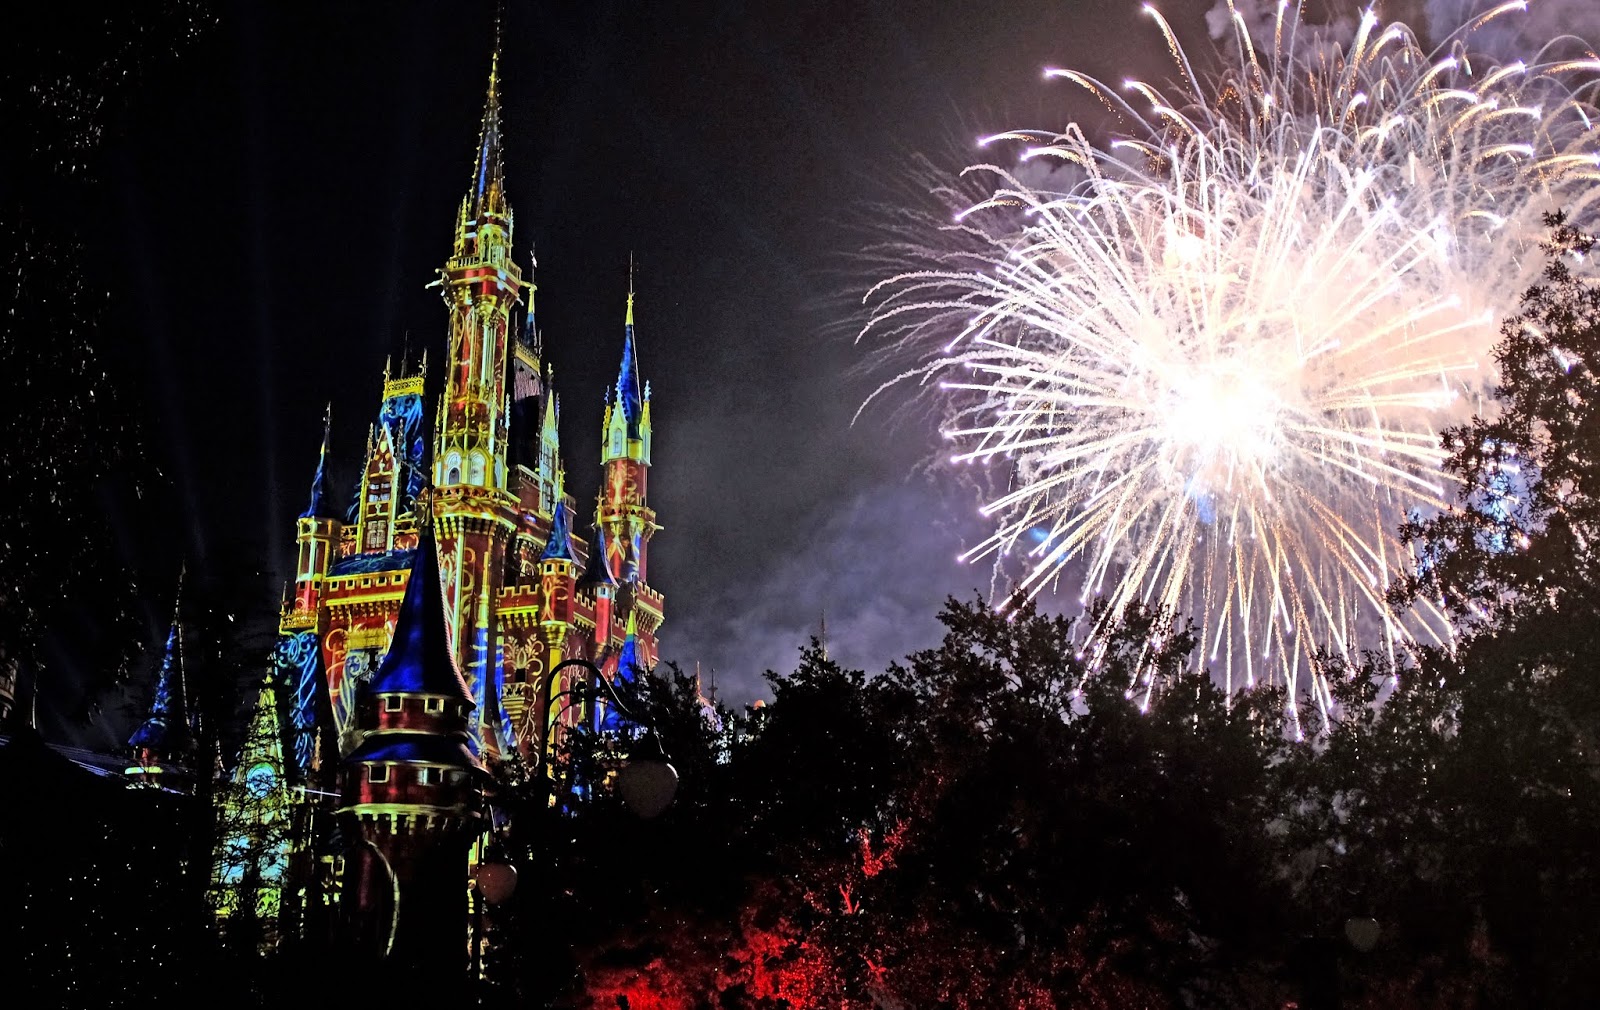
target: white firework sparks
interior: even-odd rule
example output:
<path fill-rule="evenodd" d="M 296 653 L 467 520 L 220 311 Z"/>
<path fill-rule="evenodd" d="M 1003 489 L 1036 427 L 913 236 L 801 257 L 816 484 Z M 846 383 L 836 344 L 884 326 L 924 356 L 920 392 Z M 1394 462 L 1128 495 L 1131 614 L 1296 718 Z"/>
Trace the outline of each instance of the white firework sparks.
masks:
<path fill-rule="evenodd" d="M 1394 613 L 1384 599 L 1387 584 L 1414 564 L 1395 532 L 1409 510 L 1438 508 L 1451 498 L 1436 432 L 1481 407 L 1499 323 L 1538 274 L 1543 213 L 1562 208 L 1579 226 L 1594 227 L 1600 176 L 1592 92 L 1600 60 L 1531 54 L 1526 61 L 1491 66 L 1471 56 L 1471 31 L 1525 6 L 1506 3 L 1428 53 L 1404 24 L 1382 25 L 1369 11 L 1346 46 L 1314 42 L 1288 4 L 1280 8 L 1270 49 L 1255 46 L 1240 16 L 1219 76 L 1198 76 L 1167 22 L 1147 5 L 1174 57 L 1179 83 L 1173 94 L 1134 80 L 1117 90 L 1074 70 L 1050 70 L 1135 123 L 1136 134 L 1099 147 L 1075 123 L 1062 132 L 1014 131 L 984 140 L 1077 178 L 1064 192 L 1025 184 L 1016 172 L 990 164 L 967 169 L 986 194 L 916 253 L 919 265 L 873 287 L 866 336 L 883 338 L 889 356 L 910 363 L 890 387 L 912 380 L 940 390 L 955 462 L 1005 461 L 1011 488 L 985 506 L 995 532 L 968 557 L 1027 556 L 1021 590 L 1034 595 L 1069 575 L 1116 612 L 1141 601 L 1192 616 L 1203 635 L 1200 657 L 1231 689 L 1266 681 L 1287 685 L 1291 707 L 1308 694 L 1324 707 L 1332 702 L 1311 661 L 1319 647 L 1350 657 L 1368 649 L 1401 651 L 1414 641 L 1449 641 L 1441 612 Z"/>

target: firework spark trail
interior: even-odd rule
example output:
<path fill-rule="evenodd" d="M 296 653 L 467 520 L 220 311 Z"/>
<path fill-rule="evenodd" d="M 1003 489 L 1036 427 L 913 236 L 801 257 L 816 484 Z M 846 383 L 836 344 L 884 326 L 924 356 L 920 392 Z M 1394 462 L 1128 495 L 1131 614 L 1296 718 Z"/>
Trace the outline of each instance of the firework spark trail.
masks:
<path fill-rule="evenodd" d="M 874 286 L 864 333 L 901 372 L 878 392 L 913 384 L 940 397 L 955 462 L 1003 462 L 1012 469 L 1011 489 L 985 506 L 995 532 L 966 558 L 1026 557 L 1019 589 L 1031 595 L 1080 575 L 1083 598 L 1104 597 L 1111 617 L 1134 602 L 1173 608 L 1199 623 L 1204 661 L 1233 689 L 1264 681 L 1286 684 L 1297 731 L 1302 698 L 1332 704 L 1311 660 L 1319 646 L 1350 657 L 1368 648 L 1395 653 L 1416 641 L 1449 642 L 1450 628 L 1437 606 L 1395 614 L 1383 598 L 1388 581 L 1416 564 L 1394 532 L 1409 511 L 1440 508 L 1451 498 L 1436 431 L 1482 407 L 1498 322 L 1537 275 L 1543 212 L 1559 209 L 1592 230 L 1600 205 L 1600 141 L 1592 100 L 1600 60 L 1531 52 L 1523 63 L 1488 64 L 1471 53 L 1472 30 L 1522 10 L 1517 2 L 1490 10 L 1430 54 L 1407 27 L 1364 15 L 1349 42 L 1331 48 L 1281 5 L 1268 48 L 1257 48 L 1238 12 L 1219 76 L 1198 76 L 1169 24 L 1147 5 L 1176 63 L 1179 92 L 1130 81 L 1122 91 L 1073 70 L 1049 70 L 1135 124 L 1135 134 L 1098 147 L 1074 124 L 1061 133 L 1018 130 L 982 140 L 1076 179 L 1068 186 L 1034 186 L 994 163 L 965 170 L 984 190 L 936 234 L 899 251 L 916 265 Z M 1129 685 L 1130 698 L 1148 700 L 1149 681 Z"/>

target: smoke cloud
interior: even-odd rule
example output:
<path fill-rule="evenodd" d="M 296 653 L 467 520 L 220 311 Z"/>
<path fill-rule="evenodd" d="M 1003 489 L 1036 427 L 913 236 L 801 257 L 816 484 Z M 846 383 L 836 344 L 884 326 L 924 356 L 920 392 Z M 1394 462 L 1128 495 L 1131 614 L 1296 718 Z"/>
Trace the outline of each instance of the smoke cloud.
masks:
<path fill-rule="evenodd" d="M 1500 60 L 1529 59 L 1550 43 L 1566 38 L 1558 51 L 1569 54 L 1588 45 L 1600 44 L 1600 4 L 1593 0 L 1529 0 L 1526 11 L 1510 11 L 1471 31 L 1467 38 L 1469 49 Z M 1480 15 L 1498 6 L 1502 0 L 1429 0 L 1426 4 L 1427 33 L 1432 43 L 1442 44 Z"/>
<path fill-rule="evenodd" d="M 1309 55 L 1319 50 L 1330 52 L 1343 51 L 1354 39 L 1358 24 L 1357 16 L 1352 14 L 1333 18 L 1324 23 L 1294 24 L 1289 15 L 1285 16 L 1285 47 L 1288 43 L 1288 32 L 1292 29 L 1294 33 L 1293 45 L 1296 51 Z M 1252 42 L 1258 51 L 1269 53 L 1273 51 L 1276 32 L 1279 4 L 1274 0 L 1234 0 L 1232 7 L 1247 28 Z M 1233 15 L 1226 0 L 1219 0 L 1206 15 L 1208 32 L 1213 40 L 1231 42 L 1234 38 Z"/>
<path fill-rule="evenodd" d="M 1600 44 L 1600 3 L 1595 0 L 1528 0 L 1525 10 L 1510 10 L 1469 31 L 1464 30 L 1478 17 L 1502 5 L 1505 0 L 1422 0 L 1420 22 L 1411 23 L 1421 39 L 1437 47 L 1462 38 L 1470 51 L 1501 61 L 1532 58 L 1551 42 L 1557 45 L 1556 52 L 1568 55 L 1588 45 Z M 1308 54 L 1317 48 L 1344 50 L 1353 39 L 1364 3 L 1348 0 L 1328 5 L 1343 11 L 1322 22 L 1297 25 L 1296 50 Z M 1258 49 L 1271 52 L 1279 3 L 1275 0 L 1234 0 L 1233 5 Z M 1234 30 L 1228 0 L 1218 0 L 1206 14 L 1207 30 L 1214 41 L 1232 40 Z M 1389 19 L 1405 20 L 1418 11 L 1401 8 L 1391 11 Z"/>
<path fill-rule="evenodd" d="M 946 596 L 969 599 L 990 589 L 990 567 L 985 561 L 963 566 L 955 557 L 983 535 L 972 494 L 954 485 L 938 487 L 915 480 L 878 486 L 841 501 L 837 510 L 816 520 L 795 539 L 793 550 L 772 569 L 748 571 L 717 600 L 694 604 L 696 612 L 676 618 L 663 629 L 662 657 L 692 672 L 697 661 L 707 679 L 714 669 L 720 698 L 736 705 L 770 694 L 763 680 L 764 671 L 790 672 L 797 666 L 800 648 L 819 635 L 825 613 L 829 655 L 843 666 L 877 672 L 910 653 L 937 644 L 942 634 L 936 617 Z"/>

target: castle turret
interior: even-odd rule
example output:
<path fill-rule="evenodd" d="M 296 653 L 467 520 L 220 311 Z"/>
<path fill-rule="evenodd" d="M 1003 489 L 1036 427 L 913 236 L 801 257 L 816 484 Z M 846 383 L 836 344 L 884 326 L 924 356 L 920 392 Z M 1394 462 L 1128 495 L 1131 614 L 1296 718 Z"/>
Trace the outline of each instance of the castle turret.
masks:
<path fill-rule="evenodd" d="M 166 641 L 155 692 L 146 718 L 129 738 L 128 743 L 133 752 L 134 764 L 127 769 L 127 774 L 136 781 L 149 785 L 185 789 L 190 786 L 188 762 L 193 757 L 194 741 L 188 714 L 182 654 L 182 635 L 178 610 L 176 606 Z"/>
<path fill-rule="evenodd" d="M 506 552 L 521 511 L 508 481 L 508 450 L 511 398 L 507 386 L 512 317 L 522 290 L 521 271 L 512 256 L 513 219 L 506 196 L 502 154 L 497 42 L 491 70 L 471 190 L 462 201 L 452 252 L 437 281 L 449 315 L 449 356 L 446 383 L 436 422 L 433 513 L 440 550 L 452 649 L 474 704 L 471 731 L 475 746 L 488 758 L 513 747 L 515 742 L 501 739 L 504 722 L 498 709 L 500 657 L 495 602 L 506 577 Z"/>
<path fill-rule="evenodd" d="M 625 320 L 623 353 L 616 382 L 608 396 L 602 455 L 604 474 L 599 506 L 599 520 L 610 570 L 619 582 L 613 607 L 617 615 L 626 614 L 629 624 L 637 628 L 637 648 L 643 664 L 653 664 L 656 655 L 655 634 L 663 619 L 662 596 L 648 584 L 648 544 L 659 527 L 647 498 L 653 432 L 650 387 L 641 378 L 634 315 L 634 297 L 630 283 Z M 612 629 L 596 627 L 605 634 L 597 642 L 602 649 L 615 649 L 620 645 Z"/>
<path fill-rule="evenodd" d="M 613 570 L 624 583 L 647 581 L 646 553 L 648 541 L 656 529 L 654 512 L 647 506 L 647 479 L 650 462 L 651 428 L 648 385 L 641 388 L 634 321 L 634 295 L 630 288 L 627 300 L 623 352 L 617 381 L 608 396 L 602 451 L 604 478 L 601 502 L 601 521 L 606 529 Z"/>
<path fill-rule="evenodd" d="M 323 582 L 338 549 L 341 527 L 328 490 L 326 469 L 331 431 L 331 404 L 325 413 L 323 438 L 307 508 L 298 516 L 296 533 L 297 551 L 296 579 L 293 615 L 315 615 Z"/>
<path fill-rule="evenodd" d="M 560 401 L 553 388 L 553 375 L 545 398 L 545 406 L 539 439 L 537 477 L 540 494 L 538 510 L 540 514 L 554 517 L 556 503 L 564 498 L 565 469 L 560 450 L 559 425 Z"/>
<path fill-rule="evenodd" d="M 627 622 L 623 643 L 616 656 L 615 664 L 607 664 L 606 672 L 614 683 L 633 682 L 646 668 L 646 662 L 639 647 L 638 630 L 635 614 L 630 612 Z M 599 701 L 597 724 L 602 731 L 620 731 L 626 728 L 626 721 L 619 711 L 602 697 Z"/>
<path fill-rule="evenodd" d="M 575 586 L 577 573 L 577 563 L 571 537 L 569 511 L 564 501 L 557 500 L 550 534 L 540 560 L 540 634 L 544 652 L 544 669 L 551 670 L 568 656 L 568 635 L 573 623 Z M 542 700 L 545 706 L 547 729 L 552 713 L 559 716 L 562 702 L 547 698 Z M 560 692 L 560 685 L 551 684 L 552 695 Z"/>
<path fill-rule="evenodd" d="M 618 583 L 610 567 L 604 525 L 597 514 L 586 567 L 577 584 L 580 591 L 592 594 L 594 619 L 592 654 L 600 655 L 610 640 L 612 630 L 615 595 Z"/>
<path fill-rule="evenodd" d="M 469 747 L 468 714 L 473 705 L 448 644 L 438 556 L 432 536 L 424 532 L 418 545 L 389 650 L 360 700 L 357 718 L 363 739 L 343 763 L 340 815 L 353 821 L 359 841 L 347 857 L 344 891 L 347 912 L 359 938 L 373 950 L 408 965 L 461 963 L 465 954 L 467 850 L 480 827 L 485 770 Z"/>

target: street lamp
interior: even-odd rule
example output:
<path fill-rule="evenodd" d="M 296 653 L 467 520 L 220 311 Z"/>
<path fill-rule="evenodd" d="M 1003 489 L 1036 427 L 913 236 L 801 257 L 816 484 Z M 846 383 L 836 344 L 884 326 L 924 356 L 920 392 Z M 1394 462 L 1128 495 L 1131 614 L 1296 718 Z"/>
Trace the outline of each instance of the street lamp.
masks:
<path fill-rule="evenodd" d="M 539 697 L 547 698 L 556 675 L 568 667 L 583 667 L 590 675 L 592 691 L 598 685 L 604 688 L 612 704 L 626 719 L 645 730 L 655 747 L 657 757 L 647 758 L 630 756 L 615 773 L 614 785 L 625 805 L 641 819 L 651 819 L 662 813 L 673 801 L 678 783 L 678 776 L 655 729 L 629 711 L 599 667 L 587 659 L 575 658 L 561 662 L 549 670 L 541 680 Z M 473 977 L 482 980 L 482 950 L 485 903 L 497 906 L 509 900 L 517 885 L 517 872 L 509 863 L 485 859 L 473 868 L 471 875 L 473 896 Z M 545 749 L 549 741 L 541 739 L 539 756 L 533 767 L 537 769 L 545 762 Z M 560 694 L 566 695 L 575 693 L 569 690 Z"/>
<path fill-rule="evenodd" d="M 650 737 L 658 756 L 654 758 L 629 757 L 617 772 L 615 782 L 616 790 L 630 810 L 643 819 L 650 819 L 662 813 L 673 801 L 678 783 L 678 775 L 668 759 L 665 748 L 653 727 L 637 718 L 621 701 L 611 683 L 594 663 L 586 659 L 574 658 L 563 661 L 549 670 L 541 681 L 539 697 L 548 697 L 551 684 L 561 671 L 570 667 L 582 667 L 590 674 L 592 690 L 596 685 L 603 687 L 610 698 L 610 702 L 627 720 L 642 727 Z M 544 761 L 544 740 L 536 766 Z"/>

